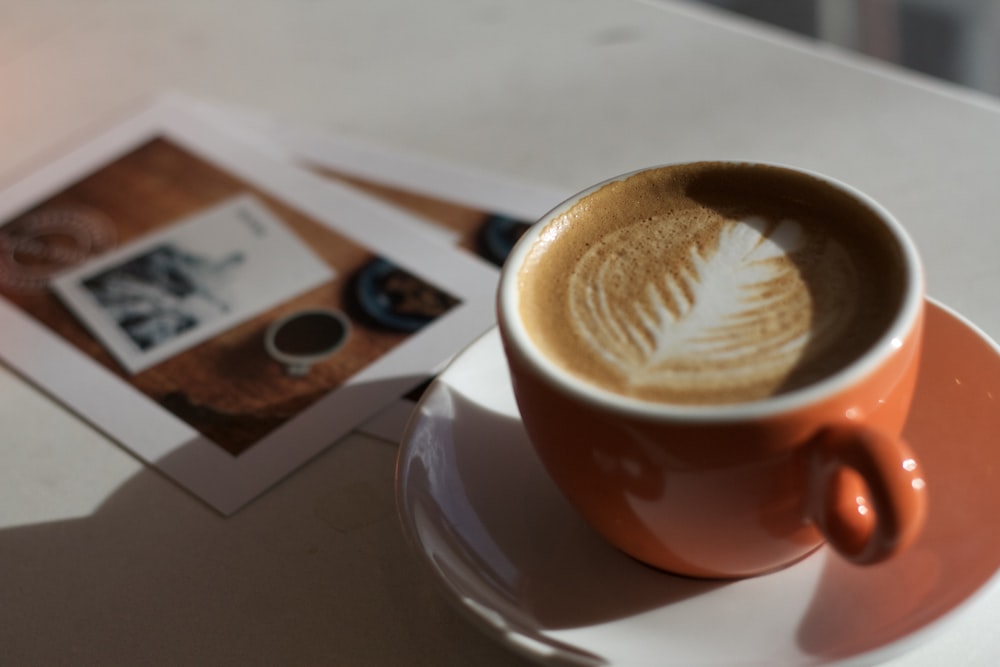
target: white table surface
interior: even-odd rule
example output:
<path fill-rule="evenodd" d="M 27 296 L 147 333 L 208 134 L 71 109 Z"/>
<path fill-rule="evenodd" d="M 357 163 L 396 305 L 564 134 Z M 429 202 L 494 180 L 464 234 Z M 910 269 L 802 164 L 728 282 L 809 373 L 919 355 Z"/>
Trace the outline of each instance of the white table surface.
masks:
<path fill-rule="evenodd" d="M 796 164 L 831 174 L 866 190 L 896 212 L 924 250 L 930 293 L 1000 338 L 1000 185 L 1000 101 L 687 5 L 619 0 L 210 0 L 32 0 L 0 0 L 0 187 L 128 103 L 165 89 L 261 110 L 278 118 L 568 191 L 638 166 L 687 159 L 748 158 Z M 406 549 L 396 520 L 392 488 L 396 444 L 352 434 L 234 517 L 222 518 L 0 365 L 0 663 L 13 664 L 521 665 L 523 661 L 459 617 Z M 892 665 L 1000 665 L 1000 592 L 995 592 L 958 623 Z"/>

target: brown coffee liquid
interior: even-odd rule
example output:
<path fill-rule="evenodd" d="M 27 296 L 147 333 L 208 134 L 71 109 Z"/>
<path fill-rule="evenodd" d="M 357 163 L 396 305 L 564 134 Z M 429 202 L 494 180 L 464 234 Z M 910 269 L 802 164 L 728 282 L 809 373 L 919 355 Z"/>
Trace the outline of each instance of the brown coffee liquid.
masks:
<path fill-rule="evenodd" d="M 887 328 L 902 300 L 903 272 L 900 250 L 875 213 L 843 192 L 815 178 L 777 167 L 728 163 L 698 163 L 646 171 L 602 187 L 548 223 L 520 270 L 521 313 L 531 335 L 544 353 L 573 374 L 610 391 L 650 401 L 686 404 L 719 404 L 752 401 L 806 386 L 843 368 L 864 353 Z"/>
<path fill-rule="evenodd" d="M 340 343 L 346 333 L 344 325 L 340 320 L 329 314 L 318 312 L 308 312 L 300 315 L 289 320 L 277 330 L 274 341 L 275 347 L 286 354 L 301 356 L 309 356 L 323 353 Z"/>

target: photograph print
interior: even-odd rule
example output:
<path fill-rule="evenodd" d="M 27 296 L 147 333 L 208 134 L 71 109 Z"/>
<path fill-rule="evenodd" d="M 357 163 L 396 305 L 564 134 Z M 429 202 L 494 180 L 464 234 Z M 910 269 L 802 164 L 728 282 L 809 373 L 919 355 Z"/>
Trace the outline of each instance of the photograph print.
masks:
<path fill-rule="evenodd" d="M 333 278 L 335 272 L 298 239 L 255 197 L 245 194 L 230 199 L 70 271 L 53 281 L 52 288 L 127 371 L 134 374 L 178 353 L 258 313 Z"/>
<path fill-rule="evenodd" d="M 495 272 L 478 259 L 424 234 L 418 223 L 426 206 L 445 211 L 471 233 L 483 219 L 482 211 L 458 210 L 421 198 L 420 212 L 388 204 L 354 183 L 339 183 L 264 154 L 177 100 L 163 99 L 146 106 L 0 193 L 0 347 L 3 360 L 86 420 L 226 514 L 230 514 L 328 446 L 422 384 L 458 350 L 491 325 Z"/>
<path fill-rule="evenodd" d="M 330 406 L 331 396 L 355 377 L 385 359 L 462 302 L 449 292 L 397 267 L 388 273 L 383 255 L 199 155 L 171 137 L 161 136 L 140 143 L 0 225 L 0 246 L 12 249 L 14 261 L 8 266 L 0 255 L 0 295 L 230 456 L 243 457 L 321 402 Z M 286 322 L 343 323 L 337 338 L 321 341 L 324 354 L 300 374 L 289 371 L 297 362 L 268 342 L 278 324 Z M 90 252 L 68 253 L 60 246 L 80 227 L 106 230 Z M 43 265 L 52 275 L 43 281 L 37 256 L 44 245 L 46 256 L 72 256 L 73 263 Z M 344 403 L 343 411 L 360 415 L 371 406 Z M 53 229 L 50 220 L 64 218 L 67 211 L 75 211 L 70 222 Z M 313 312 L 333 313 L 325 319 L 300 317 Z M 281 340 L 293 331 L 285 326 Z"/>

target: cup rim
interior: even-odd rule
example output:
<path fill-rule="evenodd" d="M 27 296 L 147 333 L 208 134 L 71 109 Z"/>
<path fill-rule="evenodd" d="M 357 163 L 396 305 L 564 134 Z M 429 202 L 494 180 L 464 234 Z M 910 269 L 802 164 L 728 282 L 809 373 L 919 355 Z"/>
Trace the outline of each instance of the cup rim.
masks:
<path fill-rule="evenodd" d="M 722 159 L 665 163 L 637 169 L 603 180 L 567 198 L 546 213 L 520 237 L 503 265 L 497 291 L 497 312 L 499 328 L 507 345 L 513 345 L 534 370 L 561 389 L 577 399 L 605 410 L 656 420 L 668 420 L 676 422 L 730 422 L 770 417 L 803 409 L 842 393 L 876 371 L 897 350 L 907 344 L 920 319 L 925 295 L 924 271 L 918 250 L 903 226 L 890 211 L 864 192 L 835 178 L 812 170 L 781 163 L 751 160 Z M 674 404 L 630 397 L 602 388 L 570 373 L 542 354 L 519 317 L 518 276 L 525 257 L 550 220 L 568 210 L 578 201 L 607 185 L 643 172 L 705 162 L 786 169 L 818 180 L 848 195 L 876 214 L 897 244 L 902 260 L 905 289 L 899 308 L 887 329 L 866 352 L 845 367 L 806 386 L 761 399 L 737 403 L 715 404 Z"/>

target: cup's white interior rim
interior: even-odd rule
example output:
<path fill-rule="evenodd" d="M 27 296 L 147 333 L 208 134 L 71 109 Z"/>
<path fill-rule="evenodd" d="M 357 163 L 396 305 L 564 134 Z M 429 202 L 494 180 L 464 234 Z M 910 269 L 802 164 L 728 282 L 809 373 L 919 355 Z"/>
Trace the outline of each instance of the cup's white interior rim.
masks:
<path fill-rule="evenodd" d="M 655 419 L 696 422 L 710 421 L 719 422 L 763 418 L 807 407 L 846 390 L 872 373 L 912 335 L 923 307 L 925 287 L 922 265 L 916 246 L 894 215 L 867 194 L 835 178 L 810 170 L 779 163 L 738 160 L 710 160 L 715 162 L 739 165 L 773 167 L 790 170 L 812 177 L 851 196 L 877 215 L 895 240 L 901 255 L 905 289 L 900 307 L 887 330 L 867 352 L 843 369 L 805 387 L 763 399 L 743 403 L 710 405 L 676 405 L 637 399 L 603 389 L 573 375 L 543 355 L 533 342 L 519 315 L 518 273 L 529 251 L 549 221 L 571 208 L 577 201 L 611 183 L 623 180 L 637 173 L 686 163 L 670 163 L 634 170 L 602 181 L 578 193 L 556 206 L 526 231 L 515 245 L 505 262 L 498 288 L 498 315 L 501 331 L 538 372 L 570 395 L 609 410 Z"/>

